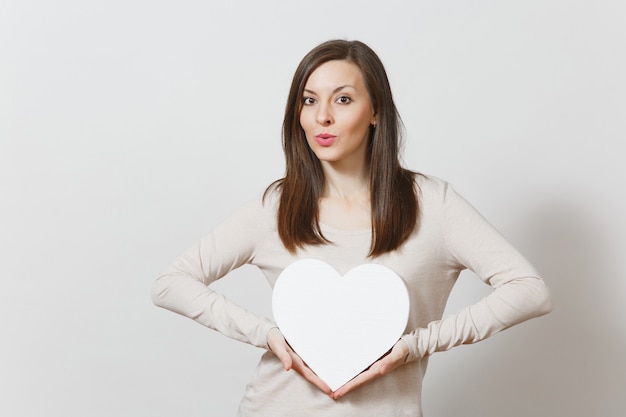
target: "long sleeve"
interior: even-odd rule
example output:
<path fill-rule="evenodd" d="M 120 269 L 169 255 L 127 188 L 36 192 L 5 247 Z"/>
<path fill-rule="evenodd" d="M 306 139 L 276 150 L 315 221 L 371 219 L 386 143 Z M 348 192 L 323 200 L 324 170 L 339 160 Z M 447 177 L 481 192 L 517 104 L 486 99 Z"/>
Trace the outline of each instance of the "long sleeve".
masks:
<path fill-rule="evenodd" d="M 158 306 L 190 318 L 205 326 L 218 331 L 231 338 L 267 349 L 266 340 L 267 331 L 276 324 L 250 312 L 208 287 L 210 283 L 222 277 L 232 270 L 252 261 L 258 246 L 267 234 L 268 222 L 260 218 L 267 215 L 259 199 L 249 204 L 240 210 L 186 251 L 161 275 L 155 281 L 152 290 L 152 301 Z"/>
<path fill-rule="evenodd" d="M 460 270 L 469 269 L 494 289 L 488 296 L 452 315 L 430 323 L 424 328 L 419 328 L 403 337 L 410 349 L 408 360 L 413 360 L 463 344 L 475 343 L 505 329 L 529 319 L 546 314 L 552 309 L 548 291 L 543 281 L 526 259 L 469 204 L 447 185 L 442 204 L 441 227 L 444 235 L 445 249 L 448 253 L 450 266 Z"/>
<path fill-rule="evenodd" d="M 417 176 L 416 182 L 421 194 L 419 225 L 400 249 L 376 258 L 375 262 L 394 270 L 405 281 L 411 302 L 408 326 L 410 333 L 402 337 L 409 345 L 409 362 L 388 375 L 364 385 L 343 400 L 333 401 L 296 373 L 284 371 L 282 363 L 272 354 L 262 355 L 254 379 L 248 384 L 238 412 L 241 416 L 268 417 L 302 415 L 347 416 L 382 416 L 421 415 L 421 386 L 427 364 L 426 355 L 462 344 L 475 342 L 522 321 L 550 311 L 550 299 L 542 280 L 526 260 L 466 202 L 442 180 L 427 176 Z M 276 230 L 277 198 L 268 198 L 264 206 L 259 199 L 236 213 L 182 255 L 154 282 L 153 299 L 157 305 L 191 318 L 232 338 L 266 348 L 266 334 L 275 323 L 251 313 L 211 290 L 210 283 L 243 264 L 256 265 L 272 287 L 282 271 L 296 260 L 310 258 L 324 260 L 342 274 L 361 264 L 373 262 L 368 256 L 371 230 L 340 230 L 321 225 L 324 235 L 333 243 L 325 245 L 310 245 L 294 254 L 286 250 Z M 462 269 L 469 269 L 494 289 L 489 296 L 454 315 L 441 319 L 447 298 Z"/>

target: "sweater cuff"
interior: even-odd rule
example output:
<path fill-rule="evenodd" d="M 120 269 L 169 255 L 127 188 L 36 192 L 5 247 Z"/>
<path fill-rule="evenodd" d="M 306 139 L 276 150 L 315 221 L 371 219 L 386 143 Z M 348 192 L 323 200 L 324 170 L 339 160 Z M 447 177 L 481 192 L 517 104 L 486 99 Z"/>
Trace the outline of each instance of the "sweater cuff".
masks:
<path fill-rule="evenodd" d="M 254 344 L 256 346 L 264 349 L 269 350 L 269 347 L 267 343 L 267 338 L 269 331 L 273 328 L 279 327 L 274 323 L 267 319 L 263 319 L 260 323 L 258 329 L 257 335 L 257 339 Z"/>
<path fill-rule="evenodd" d="M 408 345 L 409 352 L 406 359 L 406 363 L 421 359 L 422 356 L 419 351 L 418 346 L 418 339 L 416 334 L 417 332 L 416 330 L 414 333 L 402 335 L 401 339 Z"/>

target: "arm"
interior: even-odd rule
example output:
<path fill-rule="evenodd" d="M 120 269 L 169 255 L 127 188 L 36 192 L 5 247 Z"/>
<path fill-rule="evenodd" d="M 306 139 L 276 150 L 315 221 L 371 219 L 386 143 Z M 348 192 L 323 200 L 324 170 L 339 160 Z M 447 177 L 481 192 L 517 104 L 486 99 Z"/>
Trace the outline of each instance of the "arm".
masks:
<path fill-rule="evenodd" d="M 552 308 L 548 291 L 543 281 L 528 261 L 467 202 L 448 186 L 444 198 L 442 210 L 442 224 L 445 241 L 453 261 L 462 269 L 470 269 L 482 280 L 494 288 L 493 292 L 481 300 L 448 317 L 429 323 L 426 328 L 422 328 L 402 337 L 409 347 L 409 354 L 407 360 L 414 360 L 439 351 L 444 351 L 458 345 L 478 342 L 498 332 L 532 318 L 547 314 Z"/>
<path fill-rule="evenodd" d="M 492 293 L 480 301 L 451 316 L 429 323 L 426 328 L 420 328 L 402 337 L 394 346 L 388 355 L 376 362 L 372 366 L 332 394 L 333 399 L 338 399 L 354 389 L 394 370 L 410 361 L 463 344 L 473 343 L 484 339 L 500 331 L 534 317 L 546 314 L 552 309 L 547 288 L 529 263 L 472 207 L 447 185 L 441 209 L 442 229 L 450 259 L 455 268 L 472 270 L 485 282 L 495 288 Z"/>
<path fill-rule="evenodd" d="M 156 280 L 152 289 L 152 300 L 158 306 L 190 318 L 205 326 L 218 331 L 231 338 L 263 348 L 267 348 L 267 334 L 275 324 L 244 309 L 208 287 L 210 283 L 222 277 L 232 270 L 252 260 L 254 256 L 256 247 L 266 236 L 268 222 L 263 220 L 262 216 L 268 216 L 259 199 L 241 209 L 193 246 L 186 251 L 161 275 Z"/>
<path fill-rule="evenodd" d="M 287 343 L 279 330 L 273 322 L 249 312 L 208 287 L 210 283 L 222 277 L 232 270 L 242 265 L 253 261 L 257 245 L 264 241 L 271 229 L 271 220 L 266 217 L 275 214 L 270 210 L 264 209 L 258 201 L 241 209 L 199 242 L 185 252 L 155 281 L 152 291 L 152 300 L 158 306 L 190 318 L 231 338 L 272 351 L 283 364 L 286 371 L 293 370 L 327 394 L 331 393 L 330 388 L 315 374 L 306 365 Z"/>

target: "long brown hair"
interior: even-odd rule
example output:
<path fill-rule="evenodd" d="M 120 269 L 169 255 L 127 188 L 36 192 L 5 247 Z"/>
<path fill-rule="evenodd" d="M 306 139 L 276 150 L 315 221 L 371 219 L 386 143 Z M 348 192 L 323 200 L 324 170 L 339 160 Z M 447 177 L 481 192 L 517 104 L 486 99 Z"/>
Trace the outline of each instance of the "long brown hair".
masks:
<path fill-rule="evenodd" d="M 303 58 L 295 72 L 289 93 L 284 116 L 282 138 L 286 161 L 285 177 L 271 184 L 266 191 L 276 188 L 281 190 L 278 212 L 277 226 L 279 235 L 286 249 L 293 253 L 303 246 L 330 243 L 321 232 L 319 221 L 319 204 L 325 181 L 321 163 L 308 145 L 300 120 L 304 87 L 311 73 L 323 63 L 334 60 L 345 60 L 360 67 L 377 119 L 376 127 L 370 129 L 368 149 L 368 157 L 371 209 L 372 239 L 369 256 L 374 257 L 396 249 L 408 238 L 417 225 L 418 199 L 413 172 L 402 168 L 399 158 L 402 123 L 393 100 L 390 86 L 384 66 L 375 52 L 364 43 L 357 41 L 331 40 L 318 45 Z"/>

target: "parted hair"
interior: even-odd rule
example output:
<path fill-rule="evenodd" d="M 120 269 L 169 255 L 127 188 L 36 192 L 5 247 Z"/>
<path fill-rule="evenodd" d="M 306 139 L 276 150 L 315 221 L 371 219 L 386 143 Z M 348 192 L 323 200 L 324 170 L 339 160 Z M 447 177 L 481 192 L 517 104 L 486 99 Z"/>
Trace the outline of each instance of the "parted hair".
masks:
<path fill-rule="evenodd" d="M 320 162 L 308 145 L 304 131 L 300 124 L 300 115 L 303 105 L 303 93 L 306 82 L 314 70 L 328 61 L 343 60 L 355 64 L 362 73 L 377 120 L 376 126 L 370 128 L 367 151 L 370 190 L 372 239 L 368 256 L 375 257 L 399 248 L 417 226 L 418 214 L 418 192 L 414 179 L 415 173 L 401 167 L 400 154 L 402 123 L 393 100 L 391 89 L 385 69 L 377 54 L 368 46 L 360 41 L 330 40 L 315 47 L 302 59 L 295 72 L 287 99 L 282 130 L 282 140 L 286 161 L 285 177 L 270 184 L 265 193 L 275 189 L 280 192 L 277 220 L 278 233 L 284 246 L 292 253 L 305 246 L 331 243 L 322 233 L 319 222 L 319 203 L 324 187 L 325 178 Z"/>

